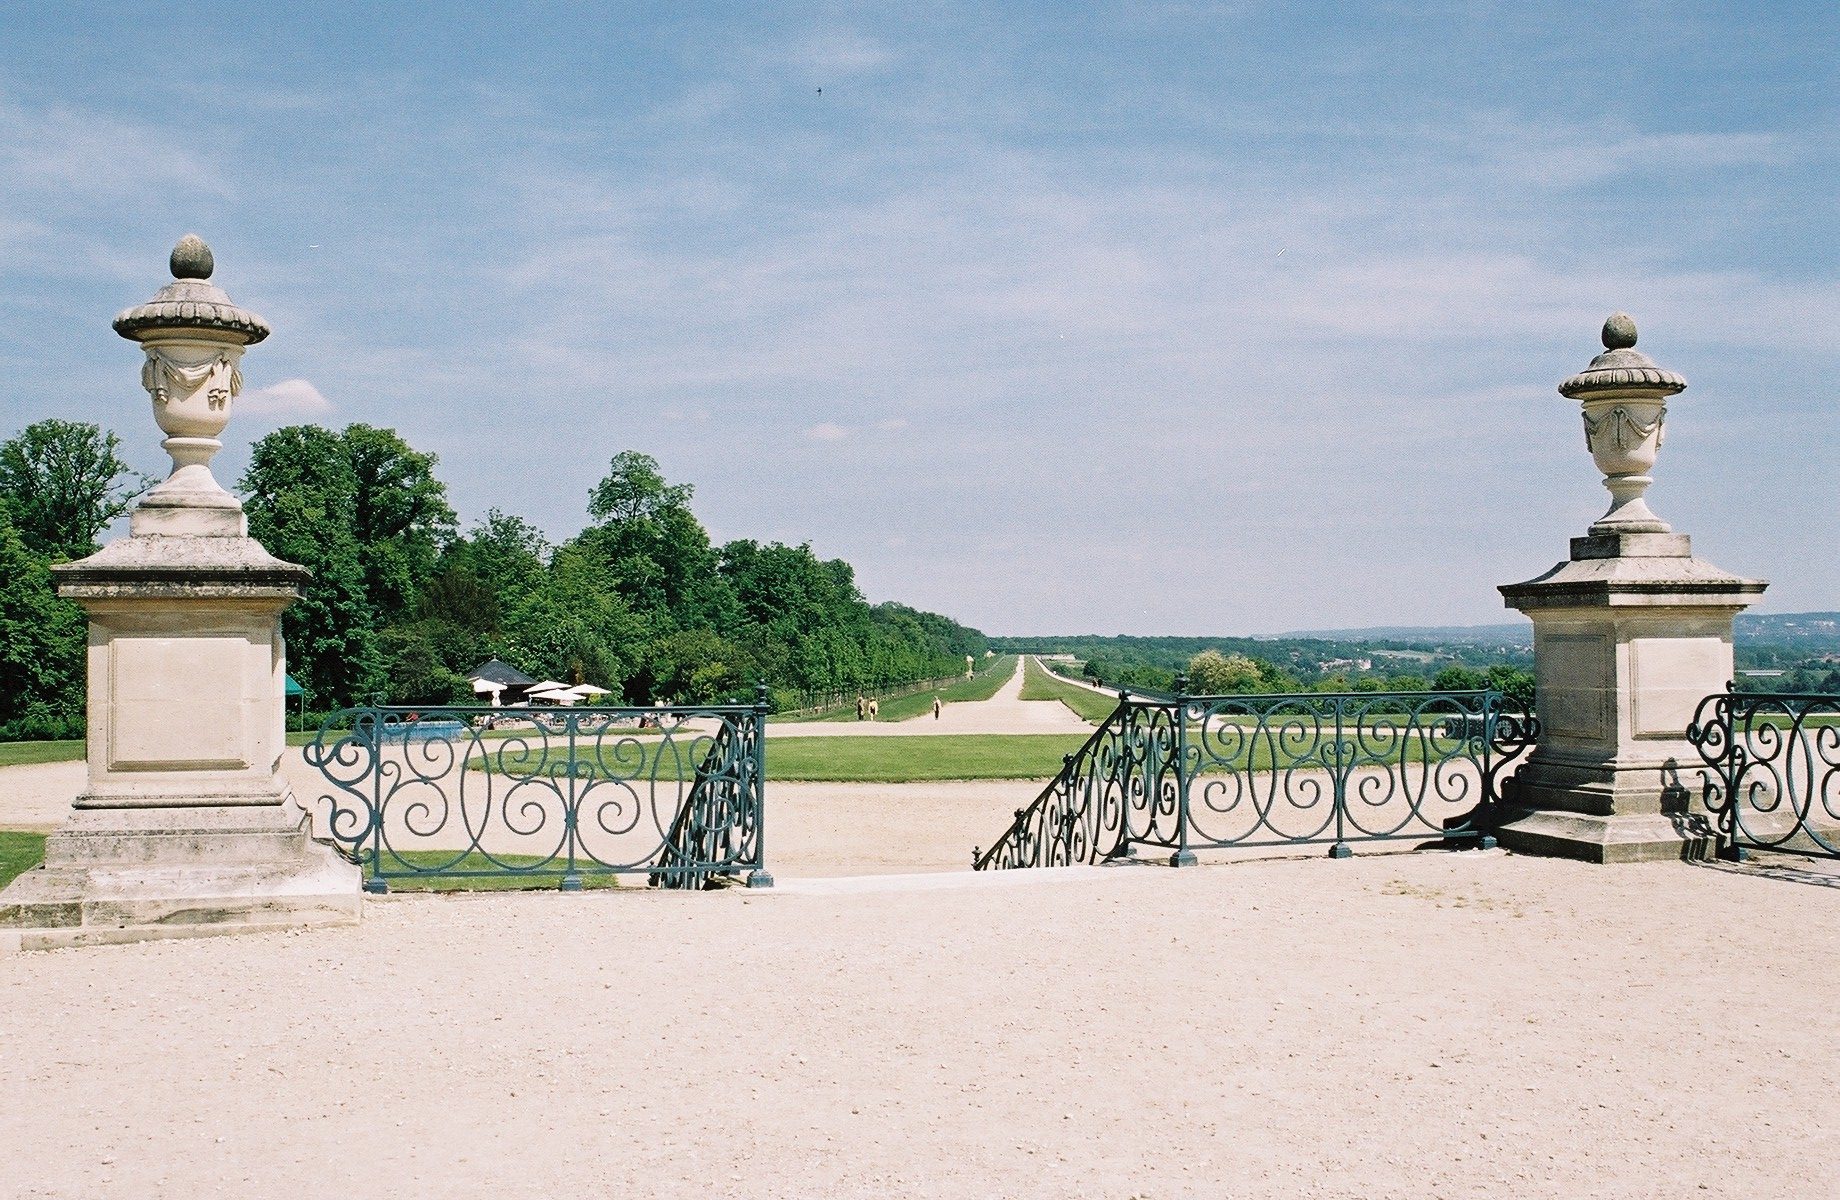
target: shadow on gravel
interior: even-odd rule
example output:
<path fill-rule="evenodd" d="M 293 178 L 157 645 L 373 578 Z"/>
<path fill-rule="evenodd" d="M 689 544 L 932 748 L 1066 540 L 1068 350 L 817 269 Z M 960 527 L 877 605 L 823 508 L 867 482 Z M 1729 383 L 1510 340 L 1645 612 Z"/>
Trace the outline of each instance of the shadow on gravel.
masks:
<path fill-rule="evenodd" d="M 1757 851 L 1751 851 L 1753 857 L 1742 864 L 1717 860 L 1701 860 L 1692 864 L 1701 868 L 1739 875 L 1764 878 L 1811 886 L 1840 888 L 1840 860 L 1812 859 L 1799 856 L 1774 856 L 1759 859 Z"/>

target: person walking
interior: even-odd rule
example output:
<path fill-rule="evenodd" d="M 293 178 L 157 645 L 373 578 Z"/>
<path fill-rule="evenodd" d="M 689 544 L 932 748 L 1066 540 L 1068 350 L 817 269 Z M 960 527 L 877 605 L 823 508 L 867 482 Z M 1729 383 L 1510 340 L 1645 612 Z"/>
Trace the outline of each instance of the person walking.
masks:
<path fill-rule="evenodd" d="M 867 702 L 864 696 L 859 693 L 856 699 L 856 713 L 858 722 L 864 720 L 868 711 Z"/>
<path fill-rule="evenodd" d="M 933 699 L 932 708 L 933 716 L 936 721 L 940 718 L 942 707 L 941 699 L 936 695 Z"/>

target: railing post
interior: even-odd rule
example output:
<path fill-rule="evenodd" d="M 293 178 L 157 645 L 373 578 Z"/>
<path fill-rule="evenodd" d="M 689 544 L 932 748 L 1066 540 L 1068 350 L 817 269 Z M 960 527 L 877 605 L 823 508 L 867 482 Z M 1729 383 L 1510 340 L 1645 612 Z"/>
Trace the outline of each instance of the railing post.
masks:
<path fill-rule="evenodd" d="M 1346 763 L 1344 754 L 1343 733 L 1344 697 L 1338 696 L 1334 698 L 1334 738 L 1332 743 L 1334 759 L 1332 771 L 1334 815 L 1336 831 L 1336 842 L 1330 848 L 1329 857 L 1333 859 L 1346 859 L 1352 857 L 1352 851 L 1345 839 Z"/>
<path fill-rule="evenodd" d="M 1174 725 L 1171 741 L 1174 751 L 1177 794 L 1177 847 L 1170 860 L 1170 866 L 1177 868 L 1196 865 L 1198 860 L 1189 846 L 1189 818 L 1190 814 L 1188 758 L 1187 751 L 1187 692 L 1189 681 L 1185 675 L 1179 674 L 1174 679 L 1173 721 Z"/>
<path fill-rule="evenodd" d="M 752 714 L 752 735 L 753 776 L 751 794 L 745 801 L 754 807 L 755 848 L 755 865 L 746 878 L 746 886 L 751 889 L 774 887 L 773 876 L 765 869 L 765 820 L 764 811 L 766 723 L 769 707 L 769 686 L 763 681 L 756 684 L 756 694 Z"/>
<path fill-rule="evenodd" d="M 576 753 L 578 718 L 574 713 L 565 714 L 566 748 L 565 768 L 568 780 L 565 802 L 564 822 L 567 841 L 567 868 L 559 883 L 559 891 L 574 892 L 583 890 L 583 881 L 578 869 L 577 843 L 578 839 L 579 799 L 577 792 L 577 768 Z"/>
<path fill-rule="evenodd" d="M 1483 693 L 1481 765 L 1482 797 L 1472 822 L 1476 828 L 1478 849 L 1489 850 L 1497 848 L 1498 842 L 1491 830 L 1495 820 L 1498 798 L 1494 776 L 1493 751 L 1497 725 L 1506 695 L 1491 688 Z"/>
<path fill-rule="evenodd" d="M 1736 740 L 1736 716 L 1738 700 L 1734 681 L 1728 681 L 1725 695 L 1715 707 L 1717 718 L 1721 723 L 1725 749 L 1721 774 L 1724 787 L 1724 806 L 1714 817 L 1715 831 L 1719 839 L 1716 854 L 1722 861 L 1745 862 L 1748 856 L 1739 839 L 1740 832 L 1737 789 L 1742 754 Z"/>
<path fill-rule="evenodd" d="M 381 871 L 381 841 L 383 818 L 382 804 L 383 752 L 386 738 L 383 714 L 373 707 L 369 724 L 370 733 L 368 739 L 372 762 L 371 843 L 371 876 L 360 885 L 365 893 L 381 895 L 388 894 L 388 883 Z M 360 709 L 360 714 L 354 721 L 361 726 L 365 720 Z"/>

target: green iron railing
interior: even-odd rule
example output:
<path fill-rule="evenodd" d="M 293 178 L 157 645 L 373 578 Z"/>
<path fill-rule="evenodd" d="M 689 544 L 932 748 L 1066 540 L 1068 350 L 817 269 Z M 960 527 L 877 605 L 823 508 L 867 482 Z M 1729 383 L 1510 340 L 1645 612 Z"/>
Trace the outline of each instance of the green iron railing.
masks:
<path fill-rule="evenodd" d="M 765 689 L 752 705 L 563 708 L 539 711 L 469 706 L 426 708 L 363 706 L 331 715 L 302 754 L 324 779 L 325 790 L 307 803 L 316 834 L 364 867 L 366 890 L 441 880 L 525 880 L 573 891 L 595 876 L 644 875 L 653 886 L 691 889 L 743 876 L 749 887 L 772 886 L 764 864 Z"/>
<path fill-rule="evenodd" d="M 1496 691 L 1316 693 L 1192 697 L 1179 691 L 1174 695 L 1121 694 L 1117 707 L 990 850 L 974 852 L 973 867 L 978 870 L 1081 864 L 1133 856 L 1141 849 L 1168 850 L 1171 865 L 1192 865 L 1197 850 L 1327 844 L 1331 857 L 1347 857 L 1353 843 L 1404 839 L 1493 846 L 1488 830 L 1505 770 L 1537 741 L 1538 721 Z"/>
<path fill-rule="evenodd" d="M 1840 857 L 1840 695 L 1741 692 L 1730 690 L 1702 700 L 1686 735 L 1701 757 L 1702 798 L 1717 837 L 1720 857 L 1743 860 L 1751 850 L 1773 850 L 1823 857 Z"/>

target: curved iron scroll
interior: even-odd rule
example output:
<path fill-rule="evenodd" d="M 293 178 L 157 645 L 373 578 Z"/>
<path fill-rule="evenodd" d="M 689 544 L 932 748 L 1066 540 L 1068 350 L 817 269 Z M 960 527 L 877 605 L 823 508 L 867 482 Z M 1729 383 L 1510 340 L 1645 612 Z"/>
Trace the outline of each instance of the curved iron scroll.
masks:
<path fill-rule="evenodd" d="M 1730 691 L 1703 699 L 1686 734 L 1702 758 L 1702 798 L 1713 817 L 1723 857 L 1740 857 L 1746 847 L 1840 857 L 1840 696 L 1815 694 L 1741 693 Z"/>
<path fill-rule="evenodd" d="M 1341 854 L 1350 842 L 1409 838 L 1458 842 L 1485 838 L 1506 770 L 1538 740 L 1538 721 L 1495 691 L 1121 697 L 1120 704 L 990 850 L 973 856 L 975 869 L 1068 865 L 1126 856 L 1140 846 L 1168 850 L 1175 865 L 1193 862 L 1196 849 L 1329 843 Z"/>
<path fill-rule="evenodd" d="M 584 876 L 644 873 L 654 885 L 696 887 L 746 871 L 756 885 L 766 881 L 762 851 L 765 706 L 758 704 L 667 708 L 584 707 L 537 713 L 469 706 L 426 709 L 362 706 L 331 715 L 302 755 L 324 780 L 325 790 L 308 801 L 316 835 L 365 865 L 370 890 L 387 890 L 389 880 L 522 877 L 578 888 Z"/>

